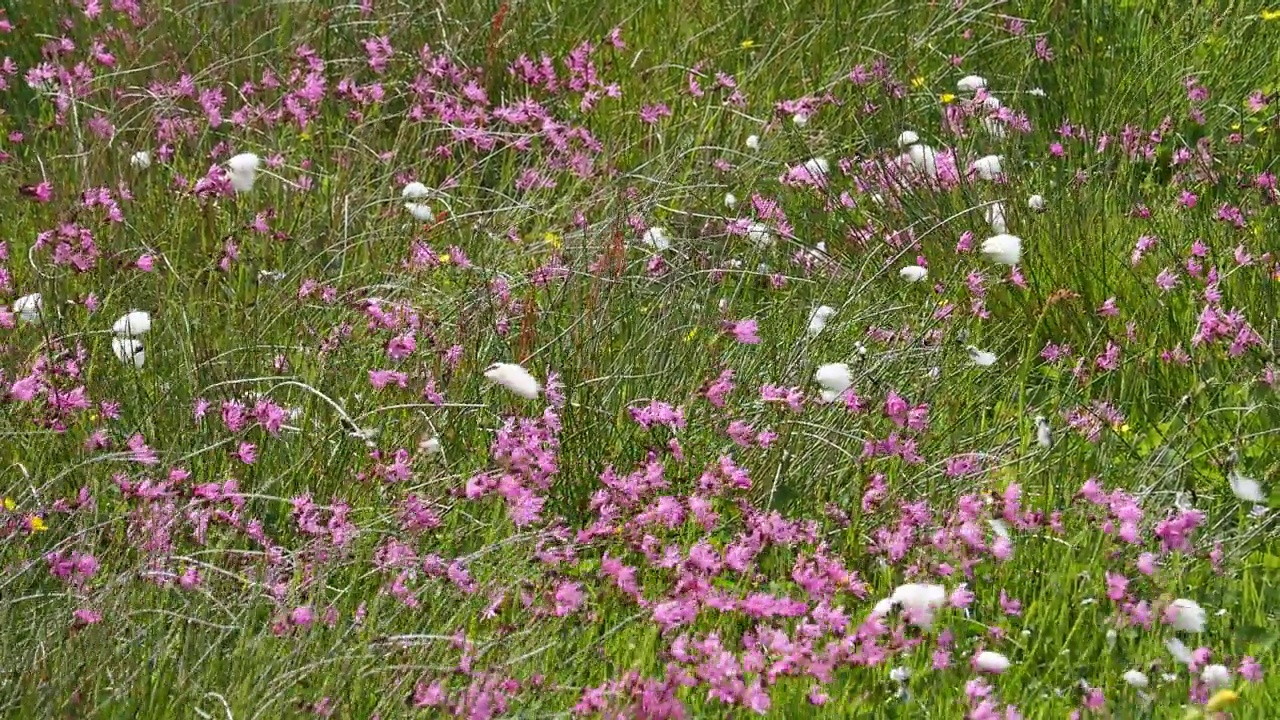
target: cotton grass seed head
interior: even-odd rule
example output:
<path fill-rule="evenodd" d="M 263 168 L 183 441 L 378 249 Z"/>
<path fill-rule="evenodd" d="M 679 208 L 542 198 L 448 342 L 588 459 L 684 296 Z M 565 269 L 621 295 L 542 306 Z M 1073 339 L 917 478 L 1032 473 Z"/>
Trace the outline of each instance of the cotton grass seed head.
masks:
<path fill-rule="evenodd" d="M 534 399 L 538 396 L 540 389 L 540 384 L 528 371 L 518 364 L 508 363 L 493 363 L 484 373 L 485 377 L 492 382 L 525 399 Z"/>
<path fill-rule="evenodd" d="M 1012 266 L 1020 263 L 1022 248 L 1022 240 L 1018 237 L 1004 232 L 993 236 L 984 241 L 981 247 L 981 253 L 991 262 Z"/>
<path fill-rule="evenodd" d="M 112 325 L 112 331 L 116 336 L 135 337 L 148 333 L 151 328 L 151 317 L 148 312 L 137 310 L 132 310 L 121 317 Z"/>

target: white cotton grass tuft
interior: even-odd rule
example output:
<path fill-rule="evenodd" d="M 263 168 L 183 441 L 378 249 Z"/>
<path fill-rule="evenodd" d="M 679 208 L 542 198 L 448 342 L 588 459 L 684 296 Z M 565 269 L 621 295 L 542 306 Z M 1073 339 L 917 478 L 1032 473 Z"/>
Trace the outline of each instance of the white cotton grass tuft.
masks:
<path fill-rule="evenodd" d="M 810 314 L 807 325 L 807 332 L 811 337 L 815 337 L 821 333 L 825 328 L 830 318 L 836 313 L 836 309 L 830 306 L 823 305 L 814 309 Z"/>
<path fill-rule="evenodd" d="M 1027 201 L 1028 208 L 1035 212 L 1043 212 L 1046 207 L 1046 202 L 1044 197 L 1039 194 L 1032 194 Z"/>
<path fill-rule="evenodd" d="M 803 127 L 807 125 L 809 121 L 809 117 L 806 113 L 795 113 L 792 117 L 792 121 L 796 126 Z"/>
<path fill-rule="evenodd" d="M 484 372 L 484 376 L 492 382 L 525 399 L 533 399 L 537 397 L 541 388 L 540 384 L 528 371 L 518 364 L 510 363 L 494 363 Z"/>
<path fill-rule="evenodd" d="M 1012 266 L 1020 263 L 1022 247 L 1022 240 L 1018 237 L 1004 232 L 993 236 L 984 241 L 981 247 L 981 253 L 991 262 Z"/>
<path fill-rule="evenodd" d="M 1212 664 L 1205 667 L 1201 673 L 1201 680 L 1207 687 L 1210 692 L 1212 692 L 1227 686 L 1231 683 L 1231 671 L 1225 666 L 1221 664 Z"/>
<path fill-rule="evenodd" d="M 253 188 L 260 163 L 259 157 L 252 153 L 240 153 L 227 160 L 226 164 L 228 168 L 228 177 L 236 193 L 249 193 Z"/>
<path fill-rule="evenodd" d="M 919 135 L 914 131 L 910 130 L 904 130 L 898 137 L 897 142 L 898 148 L 906 148 L 919 143 L 920 139 Z"/>
<path fill-rule="evenodd" d="M 772 229 L 768 226 L 758 222 L 751 222 L 746 229 L 746 237 L 759 249 L 767 249 L 771 247 L 775 244 L 775 240 Z"/>
<path fill-rule="evenodd" d="M 871 617 L 883 617 L 896 607 L 900 607 L 905 611 L 907 622 L 925 630 L 931 629 L 936 611 L 945 606 L 947 598 L 946 589 L 940 585 L 909 583 L 897 587 L 889 598 L 882 599 L 874 607 L 871 613 Z"/>
<path fill-rule="evenodd" d="M 958 92 L 962 92 L 973 93 L 980 89 L 987 88 L 987 82 L 984 77 L 976 75 L 968 75 L 963 77 L 958 81 L 956 86 Z"/>
<path fill-rule="evenodd" d="M 895 682 L 900 683 L 904 683 L 908 681 L 912 674 L 910 668 L 903 666 L 893 668 L 890 672 L 890 679 Z"/>
<path fill-rule="evenodd" d="M 664 227 L 654 226 L 646 230 L 641 239 L 645 245 L 659 252 L 669 249 L 671 245 L 669 237 Z"/>
<path fill-rule="evenodd" d="M 1034 419 L 1036 430 L 1036 438 L 1037 444 L 1046 449 L 1051 448 L 1053 443 L 1052 430 L 1049 422 L 1045 416 L 1041 415 L 1037 415 Z"/>
<path fill-rule="evenodd" d="M 1165 642 L 1165 647 L 1174 658 L 1178 662 L 1185 665 L 1190 665 L 1194 662 L 1194 658 L 1190 649 L 1179 639 L 1175 637 L 1170 637 Z"/>
<path fill-rule="evenodd" d="M 823 157 L 814 157 L 804 163 L 803 168 L 810 176 L 815 178 L 829 174 L 830 169 L 829 162 Z"/>
<path fill-rule="evenodd" d="M 851 374 L 849 365 L 844 363 L 829 363 L 821 366 L 815 371 L 814 379 L 821 387 L 821 397 L 824 402 L 828 403 L 832 402 L 851 386 L 852 382 Z"/>
<path fill-rule="evenodd" d="M 985 219 L 991 227 L 994 234 L 1003 234 L 1007 232 L 1007 226 L 1005 216 L 1004 205 L 1000 202 L 995 202 L 986 206 L 984 212 Z"/>
<path fill-rule="evenodd" d="M 738 198 L 732 193 L 726 193 L 724 197 L 724 204 L 727 208 L 732 209 L 736 206 L 738 202 Z"/>
<path fill-rule="evenodd" d="M 18 316 L 20 321 L 25 324 L 39 324 L 41 317 L 41 313 L 43 306 L 42 296 L 38 293 L 33 293 L 21 297 L 16 300 L 13 305 L 13 310 Z"/>
<path fill-rule="evenodd" d="M 1181 598 L 1173 600 L 1167 613 L 1174 630 L 1191 633 L 1199 633 L 1204 631 L 1207 616 L 1205 610 L 1194 600 Z"/>
<path fill-rule="evenodd" d="M 760 148 L 760 136 L 753 134 L 747 137 L 745 143 L 748 149 L 757 150 Z"/>
<path fill-rule="evenodd" d="M 120 317 L 112 326 L 112 330 L 115 335 L 123 337 L 135 337 L 148 333 L 152 326 L 150 313 L 135 309 Z"/>
<path fill-rule="evenodd" d="M 924 280 L 928 275 L 928 269 L 919 265 L 909 265 L 899 269 L 899 274 L 900 278 L 907 282 L 912 283 L 918 282 Z"/>
<path fill-rule="evenodd" d="M 1135 669 L 1129 669 L 1122 676 L 1123 681 L 1130 686 L 1139 689 L 1144 689 L 1148 687 L 1150 683 L 1148 676 L 1139 670 Z"/>
<path fill-rule="evenodd" d="M 129 337 L 113 337 L 112 342 L 112 351 L 122 363 L 131 364 L 138 369 L 142 368 L 145 363 L 145 355 L 143 343 L 137 339 Z"/>
<path fill-rule="evenodd" d="M 1233 494 L 1242 501 L 1257 504 L 1266 503 L 1266 498 L 1260 483 L 1255 479 L 1242 475 L 1233 468 L 1227 475 L 1228 481 Z"/>
<path fill-rule="evenodd" d="M 1011 664 L 1007 657 L 1000 653 L 992 651 L 982 651 L 975 656 L 974 661 L 974 665 L 977 670 L 984 673 L 995 674 L 1001 674 L 1008 670 Z"/>
<path fill-rule="evenodd" d="M 1003 175 L 1002 160 L 1002 156 L 998 155 L 988 155 L 975 160 L 972 165 L 974 171 L 980 179 L 991 181 L 999 179 Z"/>
<path fill-rule="evenodd" d="M 149 168 L 152 163 L 152 157 L 149 151 L 142 150 L 134 153 L 130 158 L 130 164 L 133 168 L 141 171 Z"/>
<path fill-rule="evenodd" d="M 994 365 L 997 361 L 997 356 L 993 353 L 982 350 L 972 345 L 967 345 L 966 349 L 972 362 L 979 367 L 988 367 Z"/>
<path fill-rule="evenodd" d="M 442 445 L 438 436 L 434 435 L 423 435 L 418 444 L 418 450 L 428 455 L 440 453 L 442 449 Z"/>
<path fill-rule="evenodd" d="M 937 154 L 930 146 L 922 144 L 915 144 L 908 147 L 907 156 L 914 169 L 933 179 L 938 177 Z"/>
<path fill-rule="evenodd" d="M 421 222 L 432 222 L 434 218 L 434 213 L 429 205 L 419 201 L 429 196 L 430 191 L 423 183 L 415 181 L 405 185 L 401 194 L 405 209 L 417 220 Z"/>

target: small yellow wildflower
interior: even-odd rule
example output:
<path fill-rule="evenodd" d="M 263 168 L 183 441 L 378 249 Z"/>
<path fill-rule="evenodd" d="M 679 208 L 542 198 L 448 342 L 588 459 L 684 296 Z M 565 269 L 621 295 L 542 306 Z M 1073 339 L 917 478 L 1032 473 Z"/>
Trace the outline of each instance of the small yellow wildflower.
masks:
<path fill-rule="evenodd" d="M 1213 695 L 1207 702 L 1205 707 L 1208 712 L 1219 712 L 1238 701 L 1240 697 L 1238 693 L 1230 689 L 1222 689 Z"/>
<path fill-rule="evenodd" d="M 11 512 L 16 508 L 16 502 L 12 498 L 8 497 L 4 497 L 2 502 L 4 510 Z"/>
<path fill-rule="evenodd" d="M 955 95 L 951 93 L 943 93 L 940 97 L 940 101 L 944 104 L 948 104 L 952 103 L 955 99 Z"/>
<path fill-rule="evenodd" d="M 1119 428 L 1120 433 L 1128 433 L 1132 430 L 1128 423 L 1123 423 Z"/>
<path fill-rule="evenodd" d="M 922 87 L 926 84 L 926 79 L 922 76 L 917 76 L 912 78 L 910 82 L 912 87 L 917 89 Z"/>
<path fill-rule="evenodd" d="M 559 235 L 553 232 L 549 231 L 544 234 L 543 238 L 546 243 L 554 249 L 559 250 L 564 246 Z"/>
<path fill-rule="evenodd" d="M 751 39 L 744 39 L 740 44 L 740 48 L 744 50 L 750 49 L 755 46 L 755 41 Z"/>
<path fill-rule="evenodd" d="M 1238 123 L 1233 123 L 1230 127 L 1233 131 L 1237 131 L 1241 129 L 1241 124 L 1237 122 Z"/>
<path fill-rule="evenodd" d="M 29 520 L 29 526 L 32 532 L 43 532 L 48 530 L 48 527 L 41 517 L 33 515 Z"/>
<path fill-rule="evenodd" d="M 1280 10 L 1263 10 L 1260 15 L 1261 19 L 1264 21 L 1272 21 L 1280 19 Z"/>
<path fill-rule="evenodd" d="M 1257 127 L 1255 132 L 1259 134 L 1265 134 L 1268 130 L 1267 126 L 1261 125 Z"/>
<path fill-rule="evenodd" d="M 690 342 L 694 339 L 698 332 L 698 328 L 695 327 L 687 333 L 684 339 L 686 343 Z"/>

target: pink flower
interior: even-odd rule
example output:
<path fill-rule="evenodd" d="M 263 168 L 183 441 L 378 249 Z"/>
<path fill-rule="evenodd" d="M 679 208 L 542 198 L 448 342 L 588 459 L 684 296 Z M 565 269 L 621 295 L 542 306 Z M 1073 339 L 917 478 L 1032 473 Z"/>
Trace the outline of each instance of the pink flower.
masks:
<path fill-rule="evenodd" d="M 756 319 L 745 319 L 727 323 L 726 330 L 733 335 L 738 342 L 744 344 L 759 344 L 761 340 L 757 333 L 758 328 Z"/>

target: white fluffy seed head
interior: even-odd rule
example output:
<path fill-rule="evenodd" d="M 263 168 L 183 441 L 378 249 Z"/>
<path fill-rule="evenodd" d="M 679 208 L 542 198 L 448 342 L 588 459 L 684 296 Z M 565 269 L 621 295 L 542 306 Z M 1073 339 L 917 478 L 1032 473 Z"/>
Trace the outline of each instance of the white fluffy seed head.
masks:
<path fill-rule="evenodd" d="M 998 674 L 1005 672 L 1011 665 L 1010 661 L 1002 654 L 992 651 L 983 651 L 976 656 L 974 662 L 975 667 L 980 671 L 985 673 Z"/>
<path fill-rule="evenodd" d="M 669 249 L 671 244 L 669 237 L 665 229 L 661 227 L 655 226 L 646 230 L 642 237 L 642 242 L 655 250 L 660 252 Z"/>
<path fill-rule="evenodd" d="M 430 191 L 425 184 L 417 181 L 413 181 L 406 184 L 402 190 L 402 199 L 408 200 L 425 198 L 429 196 Z"/>
<path fill-rule="evenodd" d="M 957 91 L 972 93 L 987 87 L 987 80 L 981 76 L 975 75 L 968 75 L 961 78 L 957 83 Z"/>
<path fill-rule="evenodd" d="M 255 153 L 241 153 L 230 158 L 226 163 L 229 170 L 228 177 L 236 193 L 246 193 L 252 190 L 256 177 L 256 173 L 260 165 L 260 159 Z"/>
<path fill-rule="evenodd" d="M 1125 683 L 1134 688 L 1143 689 L 1149 686 L 1149 679 L 1146 674 L 1136 669 L 1130 669 L 1121 676 Z"/>
<path fill-rule="evenodd" d="M 140 340 L 129 337 L 114 337 L 112 341 L 112 351 L 121 362 L 139 369 L 145 365 L 145 354 L 143 344 Z"/>
<path fill-rule="evenodd" d="M 987 351 L 981 350 L 974 346 L 970 345 L 965 347 L 970 357 L 972 362 L 980 367 L 988 367 L 995 364 L 998 358 L 995 354 Z"/>
<path fill-rule="evenodd" d="M 905 148 L 919 143 L 920 141 L 919 135 L 915 132 L 910 130 L 906 130 L 899 135 L 897 141 L 898 148 Z"/>
<path fill-rule="evenodd" d="M 815 157 L 805 162 L 803 167 L 811 176 L 816 177 L 820 175 L 825 175 L 829 173 L 829 163 L 824 157 Z"/>
<path fill-rule="evenodd" d="M 1242 475 L 1233 468 L 1228 474 L 1229 484 L 1234 495 L 1242 501 L 1258 504 L 1266 503 L 1266 496 L 1258 480 Z"/>
<path fill-rule="evenodd" d="M 112 325 L 112 330 L 115 335 L 125 337 L 135 337 L 148 333 L 152 326 L 150 313 L 144 311 L 132 310 L 121 317 Z"/>
<path fill-rule="evenodd" d="M 1190 599 L 1180 598 L 1172 602 L 1172 625 L 1175 630 L 1192 633 L 1198 633 L 1203 632 L 1206 620 L 1206 611 L 1196 602 Z"/>
<path fill-rule="evenodd" d="M 928 146 L 923 144 L 915 144 L 908 148 L 907 155 L 911 163 L 916 170 L 921 172 L 928 177 L 934 178 L 938 177 L 937 160 L 937 155 L 935 150 Z"/>
<path fill-rule="evenodd" d="M 772 230 L 766 225 L 757 222 L 753 222 L 747 226 L 746 231 L 747 238 L 759 249 L 766 249 L 772 247 L 775 242 Z"/>
<path fill-rule="evenodd" d="M 13 310 L 19 317 L 20 321 L 26 324 L 39 324 L 41 313 L 43 305 L 41 293 L 33 293 L 21 297 L 16 300 L 13 305 Z"/>
<path fill-rule="evenodd" d="M 1007 227 L 1005 219 L 1004 206 L 1002 202 L 995 202 L 986 206 L 984 213 L 985 220 L 990 224 L 993 233 L 1002 234 L 1007 232 Z"/>
<path fill-rule="evenodd" d="M 814 379 L 822 389 L 821 396 L 824 402 L 832 402 L 852 384 L 850 368 L 847 363 L 831 363 L 822 365 L 815 371 Z"/>
<path fill-rule="evenodd" d="M 809 120 L 809 116 L 804 113 L 797 113 L 793 115 L 792 120 L 795 125 L 802 127 L 808 124 Z"/>
<path fill-rule="evenodd" d="M 1039 194 L 1033 194 L 1028 199 L 1027 204 L 1029 209 L 1036 212 L 1040 212 L 1044 211 L 1046 204 L 1045 198 Z"/>
<path fill-rule="evenodd" d="M 423 183 L 415 181 L 406 184 L 401 193 L 402 199 L 406 200 L 404 207 L 414 219 L 423 222 L 433 222 L 434 214 L 430 206 L 420 200 L 430 195 L 430 190 Z"/>
<path fill-rule="evenodd" d="M 484 373 L 485 377 L 492 382 L 525 399 L 533 399 L 538 396 L 540 389 L 540 384 L 530 373 L 518 364 L 510 363 L 494 363 Z"/>
<path fill-rule="evenodd" d="M 738 201 L 737 197 L 731 193 L 726 193 L 724 197 L 724 204 L 727 208 L 732 209 L 737 205 Z"/>
<path fill-rule="evenodd" d="M 833 307 L 823 305 L 814 309 L 811 313 L 808 322 L 807 331 L 810 336 L 816 336 L 822 332 L 825 328 L 829 319 L 834 315 L 836 311 Z"/>
<path fill-rule="evenodd" d="M 257 170 L 260 166 L 260 159 L 255 153 L 241 153 L 230 158 L 227 163 L 228 168 L 233 172 L 252 172 Z"/>
<path fill-rule="evenodd" d="M 134 168 L 140 170 L 145 170 L 151 166 L 152 160 L 150 151 L 136 151 L 130 158 L 130 165 Z"/>
<path fill-rule="evenodd" d="M 973 168 L 977 175 L 984 180 L 995 180 L 1002 176 L 1002 157 L 998 155 L 987 155 L 974 161 Z"/>
<path fill-rule="evenodd" d="M 923 280 L 927 277 L 928 273 L 927 268 L 917 265 L 909 265 L 899 269 L 899 275 L 903 280 L 914 283 Z"/>
<path fill-rule="evenodd" d="M 1022 248 L 1022 242 L 1019 237 L 1005 233 L 1001 233 L 993 236 L 984 241 L 981 247 L 981 253 L 991 262 L 1012 266 L 1020 263 Z"/>
<path fill-rule="evenodd" d="M 752 150 L 758 150 L 760 146 L 760 139 L 758 135 L 752 134 L 747 137 L 745 143 L 748 148 Z"/>
<path fill-rule="evenodd" d="M 1210 692 L 1223 688 L 1231 683 L 1231 671 L 1225 666 L 1221 664 L 1212 664 L 1205 667 L 1201 673 L 1201 680 L 1208 688 Z"/>

